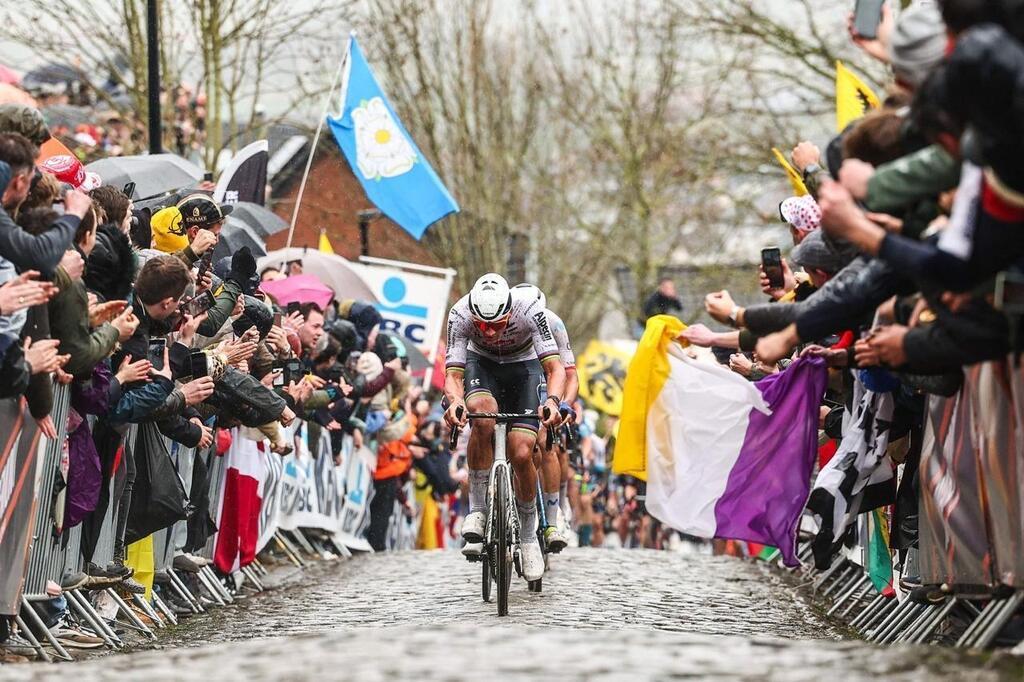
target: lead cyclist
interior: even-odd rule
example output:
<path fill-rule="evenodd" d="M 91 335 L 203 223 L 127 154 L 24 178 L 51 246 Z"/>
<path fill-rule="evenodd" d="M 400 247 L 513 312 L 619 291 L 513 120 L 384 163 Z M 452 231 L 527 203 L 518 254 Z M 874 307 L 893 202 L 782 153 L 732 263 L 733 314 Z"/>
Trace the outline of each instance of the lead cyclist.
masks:
<path fill-rule="evenodd" d="M 561 437 L 556 437 L 548 449 L 545 437 L 540 437 L 537 443 L 540 454 L 540 473 L 544 507 L 547 526 L 544 530 L 545 542 L 550 552 L 558 553 L 568 545 L 567 533 L 568 519 L 565 513 L 565 503 L 567 499 L 568 465 L 567 454 L 561 446 Z M 561 318 L 547 306 L 546 297 L 540 288 L 527 282 L 513 286 L 513 293 L 522 290 L 537 298 L 541 306 L 545 308 L 549 327 L 552 331 L 566 375 L 565 391 L 559 406 L 562 425 L 568 423 L 575 415 L 573 405 L 577 397 L 579 385 L 574 356 L 565 325 Z"/>
<path fill-rule="evenodd" d="M 536 412 L 543 426 L 557 426 L 562 420 L 559 410 L 565 386 L 565 373 L 545 309 L 533 292 L 512 292 L 503 276 L 491 272 L 479 278 L 469 293 L 453 305 L 448 314 L 445 395 L 450 405 L 443 416 L 449 426 L 466 426 L 466 412 Z M 538 474 L 531 457 L 538 431 L 537 420 L 526 419 L 511 423 L 506 451 L 514 472 L 517 510 L 520 522 L 522 571 L 528 581 L 543 577 L 544 563 L 537 535 L 536 487 Z M 480 553 L 485 531 L 488 478 L 493 459 L 494 420 L 475 420 L 471 430 L 468 451 L 469 483 L 469 512 L 463 522 L 462 534 L 467 544 L 463 554 Z M 541 405 L 539 385 L 545 381 L 549 392 Z"/>

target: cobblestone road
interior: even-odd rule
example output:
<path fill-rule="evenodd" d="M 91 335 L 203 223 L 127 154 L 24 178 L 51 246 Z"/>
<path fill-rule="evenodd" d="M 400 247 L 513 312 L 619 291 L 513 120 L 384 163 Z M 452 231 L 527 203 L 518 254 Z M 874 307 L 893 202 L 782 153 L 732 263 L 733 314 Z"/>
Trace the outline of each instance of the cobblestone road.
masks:
<path fill-rule="evenodd" d="M 759 566 L 728 558 L 635 551 L 575 550 L 554 558 L 542 594 L 530 594 L 522 581 L 513 582 L 509 618 L 498 619 L 495 605 L 479 600 L 479 564 L 468 564 L 455 553 L 426 552 L 374 555 L 314 567 L 288 585 L 191 620 L 160 637 L 161 650 L 104 657 L 68 666 L 19 666 L 0 669 L 0 678 L 24 679 L 125 680 L 442 679 L 636 679 L 680 677 L 809 680 L 841 677 L 845 681 L 883 677 L 888 680 L 963 679 L 1021 679 L 1021 670 L 1003 657 L 988 659 L 937 649 L 878 649 L 840 637 L 788 581 Z"/>

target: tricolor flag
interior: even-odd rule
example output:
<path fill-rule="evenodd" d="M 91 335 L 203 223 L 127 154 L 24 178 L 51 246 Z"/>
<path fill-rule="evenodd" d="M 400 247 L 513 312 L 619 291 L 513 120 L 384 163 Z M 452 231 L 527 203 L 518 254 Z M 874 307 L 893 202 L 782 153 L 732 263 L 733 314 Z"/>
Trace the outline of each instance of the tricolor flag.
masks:
<path fill-rule="evenodd" d="M 370 200 L 389 218 L 418 240 L 430 225 L 451 213 L 459 211 L 459 207 L 398 118 L 370 68 L 354 37 L 350 39 L 342 88 L 342 111 L 336 118 L 328 117 L 327 121 L 335 139 Z"/>
<path fill-rule="evenodd" d="M 216 523 L 218 527 L 213 560 L 216 567 L 221 573 L 232 573 L 250 564 L 255 557 L 260 531 L 260 520 L 266 464 L 261 450 L 264 444 L 243 436 L 240 431 L 235 431 L 229 450 L 224 454 L 225 462 L 222 484 L 221 503 Z"/>
<path fill-rule="evenodd" d="M 671 316 L 652 317 L 627 372 L 624 401 L 613 467 L 616 472 L 647 479 L 647 509 L 666 525 L 691 535 L 744 540 L 778 547 L 787 566 L 796 566 L 796 535 L 800 517 L 809 493 L 811 475 L 816 459 L 819 407 L 827 381 L 827 371 L 821 358 L 800 358 L 785 371 L 753 383 L 717 364 L 691 359 L 674 340 L 686 326 Z"/>
<path fill-rule="evenodd" d="M 841 62 L 836 61 L 836 119 L 837 131 L 841 132 L 852 122 L 860 118 L 870 110 L 880 108 L 880 101 L 873 91 L 855 74 Z"/>

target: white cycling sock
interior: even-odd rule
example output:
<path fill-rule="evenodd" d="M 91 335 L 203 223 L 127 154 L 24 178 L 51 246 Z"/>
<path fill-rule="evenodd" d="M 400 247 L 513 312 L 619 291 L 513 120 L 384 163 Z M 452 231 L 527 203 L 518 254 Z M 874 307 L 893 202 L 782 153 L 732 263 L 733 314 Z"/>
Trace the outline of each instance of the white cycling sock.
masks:
<path fill-rule="evenodd" d="M 560 484 L 559 492 L 560 498 L 560 504 L 564 507 L 569 503 L 568 492 L 568 480 Z"/>
<path fill-rule="evenodd" d="M 544 509 L 547 525 L 550 527 L 556 527 L 559 525 L 561 512 L 560 501 L 560 494 L 557 492 L 553 493 L 543 492 Z"/>
<path fill-rule="evenodd" d="M 517 499 L 516 503 L 521 529 L 520 535 L 522 544 L 538 543 L 537 532 L 537 512 L 535 500 L 525 502 Z"/>
<path fill-rule="evenodd" d="M 487 487 L 489 480 L 489 469 L 475 470 L 477 469 L 469 469 L 469 512 L 486 512 Z"/>

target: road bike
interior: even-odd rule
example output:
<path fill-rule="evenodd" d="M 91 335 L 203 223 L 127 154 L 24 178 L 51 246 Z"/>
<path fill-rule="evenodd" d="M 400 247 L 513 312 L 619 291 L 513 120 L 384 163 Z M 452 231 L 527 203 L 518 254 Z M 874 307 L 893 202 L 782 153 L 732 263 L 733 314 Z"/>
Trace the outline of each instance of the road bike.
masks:
<path fill-rule="evenodd" d="M 506 456 L 507 440 L 507 427 L 509 423 L 526 419 L 539 420 L 543 418 L 534 413 L 515 414 L 509 413 L 472 412 L 464 414 L 468 420 L 487 419 L 495 421 L 493 462 L 489 473 L 485 532 L 482 552 L 478 560 L 482 562 L 482 596 L 485 603 L 490 601 L 492 578 L 497 587 L 498 616 L 506 616 L 508 612 L 508 596 L 513 568 L 521 577 L 521 530 L 515 503 L 512 468 Z M 540 591 L 541 578 L 535 581 L 528 581 L 529 591 Z M 451 444 L 453 450 L 458 439 L 459 431 L 457 427 L 452 429 Z"/>

